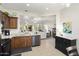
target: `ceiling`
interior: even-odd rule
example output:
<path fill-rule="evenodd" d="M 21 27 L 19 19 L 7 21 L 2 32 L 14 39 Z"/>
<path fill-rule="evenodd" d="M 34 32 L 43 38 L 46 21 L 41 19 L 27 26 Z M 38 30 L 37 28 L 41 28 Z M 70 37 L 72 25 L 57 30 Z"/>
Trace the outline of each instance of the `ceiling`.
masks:
<path fill-rule="evenodd" d="M 37 14 L 41 14 L 52 13 L 58 11 L 64 8 L 66 6 L 64 4 L 58 3 L 30 3 L 29 2 L 30 6 L 25 5 L 28 3 L 4 3 L 2 4 L 1 5 L 1 6 L 7 9 L 11 9 L 20 11 L 25 12 L 26 9 L 27 11 L 28 12 Z M 48 8 L 47 10 L 45 9 Z"/>

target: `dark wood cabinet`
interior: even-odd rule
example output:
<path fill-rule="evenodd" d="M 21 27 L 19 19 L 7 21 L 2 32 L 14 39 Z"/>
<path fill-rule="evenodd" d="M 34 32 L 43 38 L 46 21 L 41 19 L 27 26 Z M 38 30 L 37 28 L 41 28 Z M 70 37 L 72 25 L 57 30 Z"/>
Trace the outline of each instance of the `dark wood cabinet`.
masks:
<path fill-rule="evenodd" d="M 14 48 L 21 48 L 25 47 L 25 39 L 22 38 L 24 37 L 14 37 Z"/>
<path fill-rule="evenodd" d="M 16 29 L 17 27 L 17 17 L 10 17 L 10 29 Z"/>
<path fill-rule="evenodd" d="M 0 43 L 0 53 L 1 51 L 1 41 Z"/>
<path fill-rule="evenodd" d="M 19 48 L 28 48 L 32 46 L 32 40 L 31 36 L 20 36 L 12 38 L 11 43 L 12 48 L 11 46 L 12 49 Z"/>
<path fill-rule="evenodd" d="M 25 43 L 25 47 L 29 48 L 28 47 L 28 38 L 24 37 L 25 41 L 24 45 Z M 27 39 L 27 40 L 26 41 L 26 39 Z"/>
<path fill-rule="evenodd" d="M 12 39 L 11 37 L 11 49 L 12 49 L 16 48 L 14 46 L 14 38 L 15 40 L 14 36 Z"/>
<path fill-rule="evenodd" d="M 1 51 L 2 53 L 1 47 L 0 45 L 0 57 L 1 55 Z"/>
<path fill-rule="evenodd" d="M 15 17 L 11 17 L 4 13 L 5 12 L 0 11 L 0 21 L 2 22 L 4 30 L 5 29 L 16 29 L 17 27 L 17 19 L 19 18 Z"/>
<path fill-rule="evenodd" d="M 76 40 L 71 40 L 64 38 L 56 36 L 55 39 L 55 48 L 59 50 L 65 54 L 68 55 L 67 51 L 66 50 L 67 47 L 71 46 L 76 45 Z"/>
<path fill-rule="evenodd" d="M 0 10 L 0 22 L 2 19 L 2 12 Z"/>
<path fill-rule="evenodd" d="M 4 29 L 8 29 L 9 27 L 9 16 L 4 13 L 0 11 L 0 21 L 2 22 L 3 26 Z"/>
<path fill-rule="evenodd" d="M 3 24 L 5 29 L 8 29 L 10 24 L 10 22 L 8 21 L 10 21 L 9 17 L 4 14 L 1 16 L 3 16 L 2 19 L 2 21 L 5 23 Z"/>
<path fill-rule="evenodd" d="M 31 47 L 32 45 L 32 37 L 31 36 L 27 36 L 27 38 L 25 38 L 26 43 L 26 47 Z"/>

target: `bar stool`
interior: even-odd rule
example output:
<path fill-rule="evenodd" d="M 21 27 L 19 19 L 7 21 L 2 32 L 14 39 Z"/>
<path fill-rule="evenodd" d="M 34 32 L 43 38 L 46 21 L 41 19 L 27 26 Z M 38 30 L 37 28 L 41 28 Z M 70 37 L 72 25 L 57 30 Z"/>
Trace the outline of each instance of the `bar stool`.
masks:
<path fill-rule="evenodd" d="M 67 47 L 66 49 L 69 56 L 78 56 L 77 47 L 75 46 L 69 46 L 71 47 Z"/>

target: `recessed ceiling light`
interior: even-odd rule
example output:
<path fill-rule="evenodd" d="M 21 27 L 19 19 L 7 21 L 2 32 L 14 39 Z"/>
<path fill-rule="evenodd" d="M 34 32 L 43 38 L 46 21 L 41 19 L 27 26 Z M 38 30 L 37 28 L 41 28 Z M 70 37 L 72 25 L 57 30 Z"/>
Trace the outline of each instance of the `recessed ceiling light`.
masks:
<path fill-rule="evenodd" d="M 61 5 L 68 7 L 70 7 L 71 4 L 69 3 L 62 3 Z"/>
<path fill-rule="evenodd" d="M 48 10 L 48 8 L 45 9 Z"/>
<path fill-rule="evenodd" d="M 67 2 L 66 7 L 70 7 L 70 4 L 68 3 Z"/>
<path fill-rule="evenodd" d="M 28 6 L 30 6 L 30 4 L 25 4 Z"/>

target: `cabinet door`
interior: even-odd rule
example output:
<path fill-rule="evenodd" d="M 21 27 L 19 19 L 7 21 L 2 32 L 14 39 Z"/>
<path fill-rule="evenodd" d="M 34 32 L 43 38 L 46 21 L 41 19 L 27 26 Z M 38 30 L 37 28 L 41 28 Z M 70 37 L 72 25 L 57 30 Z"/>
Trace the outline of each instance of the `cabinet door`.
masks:
<path fill-rule="evenodd" d="M 59 37 L 56 37 L 55 41 L 56 39 L 55 44 L 56 42 L 56 46 L 55 46 L 58 50 L 63 51 L 65 46 L 64 45 L 63 40 L 65 40 Z"/>
<path fill-rule="evenodd" d="M 9 17 L 7 15 L 3 14 L 2 13 L 2 18 L 3 26 L 6 30 L 7 29 L 9 28 Z"/>
<path fill-rule="evenodd" d="M 2 12 L 0 10 L 0 22 L 2 19 Z"/>
<path fill-rule="evenodd" d="M 4 28 L 8 29 L 9 27 L 10 22 L 9 21 L 9 17 L 5 16 L 4 26 L 6 26 Z"/>
<path fill-rule="evenodd" d="M 2 52 L 1 49 L 1 40 L 0 43 L 0 54 Z"/>
<path fill-rule="evenodd" d="M 23 48 L 25 47 L 25 38 L 24 37 L 20 37 L 20 47 Z"/>
<path fill-rule="evenodd" d="M 4 29 L 5 27 L 5 16 L 6 15 L 2 14 L 2 21 L 1 19 L 3 27 Z"/>
<path fill-rule="evenodd" d="M 25 46 L 27 49 L 28 45 L 28 38 L 27 37 L 23 37 L 25 38 Z"/>
<path fill-rule="evenodd" d="M 27 36 L 26 38 L 25 36 L 26 46 L 27 47 L 31 47 L 32 45 L 32 37 L 31 36 Z"/>
<path fill-rule="evenodd" d="M 25 39 L 22 37 L 15 37 L 14 42 L 15 40 L 14 46 L 15 44 L 15 48 L 21 48 L 25 47 Z"/>
<path fill-rule="evenodd" d="M 14 38 L 11 38 L 11 49 L 14 49 Z"/>
<path fill-rule="evenodd" d="M 12 29 L 16 29 L 17 27 L 17 17 L 10 17 L 10 28 Z"/>
<path fill-rule="evenodd" d="M 30 35 L 27 40 L 28 40 L 28 47 L 31 47 L 32 45 L 32 37 Z"/>

